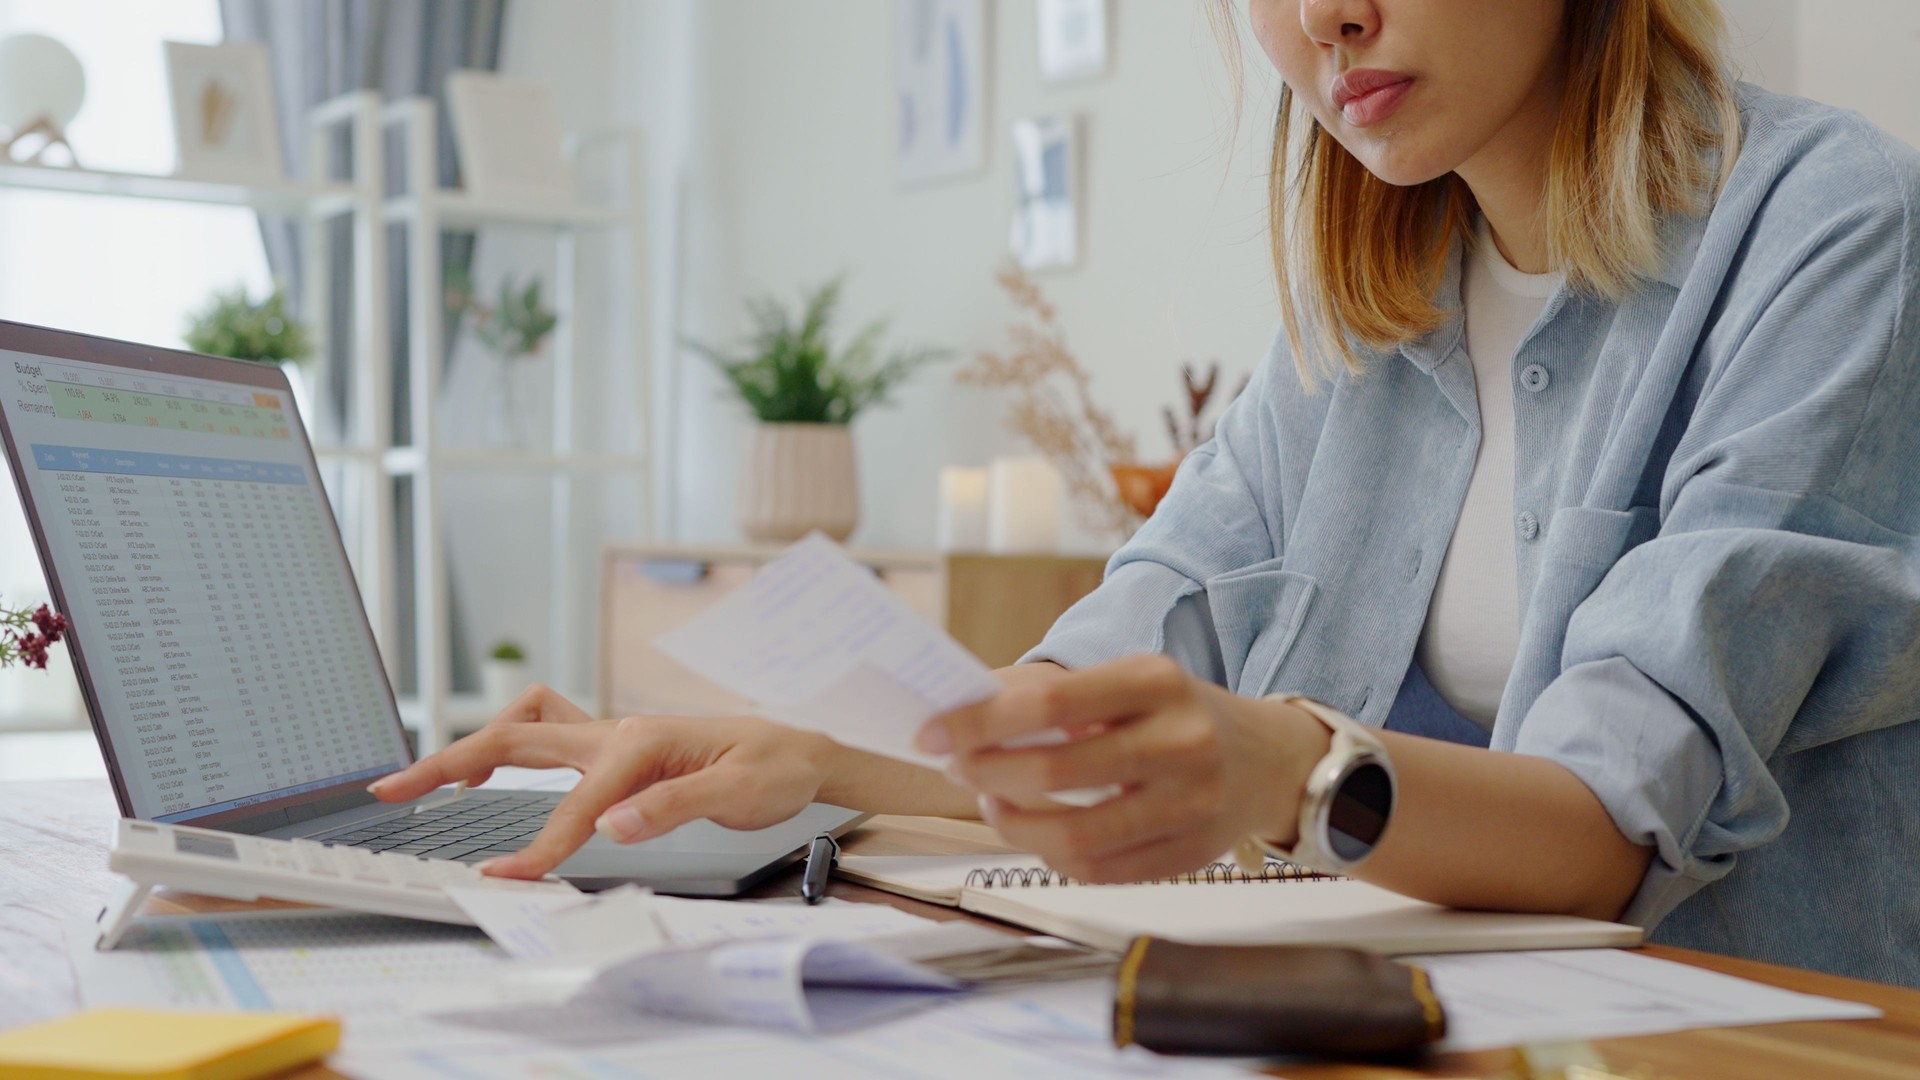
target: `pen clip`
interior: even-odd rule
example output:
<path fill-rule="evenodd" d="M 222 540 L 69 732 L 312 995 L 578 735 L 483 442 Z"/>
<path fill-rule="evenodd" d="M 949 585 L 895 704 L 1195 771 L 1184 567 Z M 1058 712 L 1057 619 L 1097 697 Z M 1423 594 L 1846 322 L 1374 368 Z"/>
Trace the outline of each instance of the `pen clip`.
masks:
<path fill-rule="evenodd" d="M 829 868 L 836 866 L 840 850 L 837 840 L 829 834 L 821 833 L 816 836 L 810 845 L 808 858 L 810 862 L 819 852 L 819 845 L 824 840 L 828 846 L 828 851 L 827 855 Z"/>

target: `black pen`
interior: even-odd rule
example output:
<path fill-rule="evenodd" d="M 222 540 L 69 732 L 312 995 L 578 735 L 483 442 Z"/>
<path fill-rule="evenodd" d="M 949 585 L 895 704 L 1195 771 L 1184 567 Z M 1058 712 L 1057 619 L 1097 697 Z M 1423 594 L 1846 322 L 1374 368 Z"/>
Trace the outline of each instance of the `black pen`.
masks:
<path fill-rule="evenodd" d="M 819 834 L 811 843 L 807 856 L 800 889 L 802 900 L 810 906 L 825 898 L 829 875 L 838 853 L 838 843 L 828 834 Z"/>

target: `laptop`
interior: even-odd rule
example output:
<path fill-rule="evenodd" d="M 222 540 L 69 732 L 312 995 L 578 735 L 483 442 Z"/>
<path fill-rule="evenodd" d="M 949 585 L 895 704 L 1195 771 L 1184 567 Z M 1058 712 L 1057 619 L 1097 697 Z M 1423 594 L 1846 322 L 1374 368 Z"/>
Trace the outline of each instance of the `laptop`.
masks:
<path fill-rule="evenodd" d="M 413 762 L 394 698 L 287 379 L 278 368 L 0 321 L 0 435 L 55 604 L 74 624 L 68 644 L 122 816 L 280 838 L 300 838 L 472 863 L 530 843 L 563 793 L 443 789 L 411 804 L 379 804 L 365 785 Z M 742 832 L 701 820 L 639 845 L 618 845 L 597 836 L 555 871 L 584 890 L 635 882 L 675 896 L 734 896 L 798 859 L 816 835 L 846 833 L 866 815 L 815 803 L 779 826 Z"/>

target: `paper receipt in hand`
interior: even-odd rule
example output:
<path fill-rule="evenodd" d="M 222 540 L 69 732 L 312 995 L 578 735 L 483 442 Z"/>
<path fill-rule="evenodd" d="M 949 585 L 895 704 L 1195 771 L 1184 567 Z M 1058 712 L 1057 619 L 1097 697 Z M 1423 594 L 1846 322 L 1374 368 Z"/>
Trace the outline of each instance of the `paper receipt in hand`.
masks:
<path fill-rule="evenodd" d="M 942 760 L 915 750 L 911 741 L 921 725 L 936 714 L 991 697 L 999 688 L 998 679 L 971 653 L 908 606 L 825 536 L 816 533 L 796 543 L 751 579 L 693 619 L 656 640 L 661 651 L 724 688 L 754 701 L 772 720 L 827 734 L 842 744 L 937 768 Z"/>

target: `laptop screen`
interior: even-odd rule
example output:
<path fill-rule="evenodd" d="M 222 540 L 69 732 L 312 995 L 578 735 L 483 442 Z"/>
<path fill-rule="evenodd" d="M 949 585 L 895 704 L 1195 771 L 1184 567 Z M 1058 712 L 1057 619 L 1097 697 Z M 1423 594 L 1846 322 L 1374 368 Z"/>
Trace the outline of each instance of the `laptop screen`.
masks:
<path fill-rule="evenodd" d="M 0 426 L 54 596 L 74 625 L 70 644 L 123 806 L 138 818 L 169 822 L 244 816 L 244 810 L 316 800 L 402 766 L 410 759 L 387 680 L 310 451 L 283 376 L 275 369 L 0 323 Z"/>

